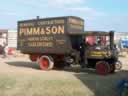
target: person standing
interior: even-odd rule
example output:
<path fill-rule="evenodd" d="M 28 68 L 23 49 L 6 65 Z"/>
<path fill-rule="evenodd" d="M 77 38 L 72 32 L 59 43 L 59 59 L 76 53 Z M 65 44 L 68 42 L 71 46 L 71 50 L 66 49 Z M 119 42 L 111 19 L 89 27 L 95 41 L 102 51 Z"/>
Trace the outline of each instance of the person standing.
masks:
<path fill-rule="evenodd" d="M 3 57 L 6 57 L 6 54 L 5 49 L 7 45 L 4 41 L 3 44 L 2 49 L 2 53 Z"/>
<path fill-rule="evenodd" d="M 80 64 L 82 68 L 84 68 L 88 65 L 87 64 L 86 52 L 87 44 L 85 42 L 84 38 L 80 45 L 80 52 L 81 64 Z"/>

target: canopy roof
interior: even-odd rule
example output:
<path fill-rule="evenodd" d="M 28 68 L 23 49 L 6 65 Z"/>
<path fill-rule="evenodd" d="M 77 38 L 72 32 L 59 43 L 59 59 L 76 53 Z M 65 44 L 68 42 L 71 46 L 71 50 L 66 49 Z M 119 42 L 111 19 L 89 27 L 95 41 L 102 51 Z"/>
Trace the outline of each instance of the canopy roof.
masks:
<path fill-rule="evenodd" d="M 78 35 L 93 36 L 109 36 L 110 34 L 110 32 L 98 31 L 87 31 L 83 32 L 69 32 L 69 35 L 73 36 Z"/>

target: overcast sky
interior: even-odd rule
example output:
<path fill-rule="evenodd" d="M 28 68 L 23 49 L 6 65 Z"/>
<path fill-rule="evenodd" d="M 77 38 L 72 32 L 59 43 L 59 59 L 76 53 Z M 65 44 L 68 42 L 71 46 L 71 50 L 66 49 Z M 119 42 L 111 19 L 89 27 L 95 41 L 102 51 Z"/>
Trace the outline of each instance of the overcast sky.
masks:
<path fill-rule="evenodd" d="M 36 16 L 40 16 L 40 18 L 47 17 L 70 16 L 68 15 L 74 16 L 78 16 L 84 19 L 85 21 L 85 30 L 95 30 L 106 31 L 113 30 L 123 32 L 128 32 L 128 0 L 1 0 L 0 7 L 0 29 L 17 29 L 17 21 L 19 20 L 23 20 L 36 18 Z"/>

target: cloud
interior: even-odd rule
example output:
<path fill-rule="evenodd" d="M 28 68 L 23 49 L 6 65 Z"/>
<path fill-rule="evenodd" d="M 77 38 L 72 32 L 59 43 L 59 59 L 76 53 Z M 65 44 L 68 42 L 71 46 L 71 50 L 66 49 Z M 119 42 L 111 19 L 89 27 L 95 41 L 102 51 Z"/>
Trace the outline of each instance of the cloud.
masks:
<path fill-rule="evenodd" d="M 113 30 L 117 32 L 128 32 L 127 25 L 128 20 L 128 16 L 118 16 L 114 15 L 116 16 L 110 15 L 106 16 L 100 16 L 92 20 L 91 19 L 85 20 L 86 24 L 85 29 L 88 30 L 99 30 L 108 31 Z"/>
<path fill-rule="evenodd" d="M 21 4 L 18 6 L 22 6 L 30 8 L 40 8 L 44 6 L 45 6 L 49 5 L 45 2 L 47 2 L 47 0 L 37 0 L 39 1 L 35 0 L 14 0 L 18 3 L 16 4 Z M 50 0 L 48 0 L 48 1 L 49 1 Z"/>
<path fill-rule="evenodd" d="M 69 11 L 76 12 L 80 14 L 83 14 L 87 16 L 102 16 L 107 15 L 105 13 L 101 12 L 98 11 L 92 8 L 86 7 L 71 7 L 73 8 L 68 8 Z"/>
<path fill-rule="evenodd" d="M 60 7 L 61 6 L 62 7 L 68 5 L 72 5 L 70 6 L 74 5 L 77 5 L 85 3 L 86 0 L 53 0 L 55 1 L 51 0 L 47 0 L 48 4 L 52 6 Z"/>
<path fill-rule="evenodd" d="M 12 16 L 17 16 L 19 15 L 14 12 L 9 12 L 9 11 L 2 14 Z"/>
<path fill-rule="evenodd" d="M 86 14 L 87 17 L 92 16 L 102 16 L 106 15 L 106 13 L 98 11 L 92 8 L 86 6 L 86 2 L 89 0 L 57 0 L 51 1 L 53 0 L 47 0 L 47 5 L 54 8 L 61 9 L 62 11 L 66 11 L 68 13 L 72 13 L 70 14 L 76 15 L 76 12 L 78 14 L 79 12 L 79 15 L 84 15 L 85 16 Z"/>
<path fill-rule="evenodd" d="M 2 16 L 17 16 L 19 15 L 15 12 L 14 11 L 8 10 L 3 9 L 2 11 L 0 10 L 1 11 L 0 14 Z"/>
<path fill-rule="evenodd" d="M 24 17 L 29 15 L 30 14 L 26 15 L 28 14 L 23 14 L 14 10 L 5 10 L 0 13 L 1 17 L 5 17 L 3 16 L 7 17 L 7 16 L 12 18 L 13 17 L 19 17 L 23 16 Z"/>
<path fill-rule="evenodd" d="M 82 4 L 84 4 L 86 0 L 37 0 L 39 1 L 35 0 L 14 0 L 17 2 L 22 4 L 23 5 L 28 5 L 30 8 L 30 6 L 33 7 L 41 7 L 45 6 L 54 7 L 63 7 L 68 5 L 71 6 Z"/>

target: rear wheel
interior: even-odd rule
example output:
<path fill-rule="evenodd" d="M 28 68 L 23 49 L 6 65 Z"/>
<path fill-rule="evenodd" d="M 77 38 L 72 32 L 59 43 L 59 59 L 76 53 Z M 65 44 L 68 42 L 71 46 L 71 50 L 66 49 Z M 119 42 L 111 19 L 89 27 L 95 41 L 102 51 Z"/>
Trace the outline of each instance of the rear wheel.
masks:
<path fill-rule="evenodd" d="M 105 61 L 98 61 L 96 64 L 96 72 L 101 75 L 106 75 L 110 72 L 110 68 L 109 64 Z"/>
<path fill-rule="evenodd" d="M 44 70 L 49 70 L 53 68 L 54 66 L 54 62 L 52 58 L 53 57 L 47 56 L 41 56 L 38 62 L 39 64 L 41 69 Z"/>

